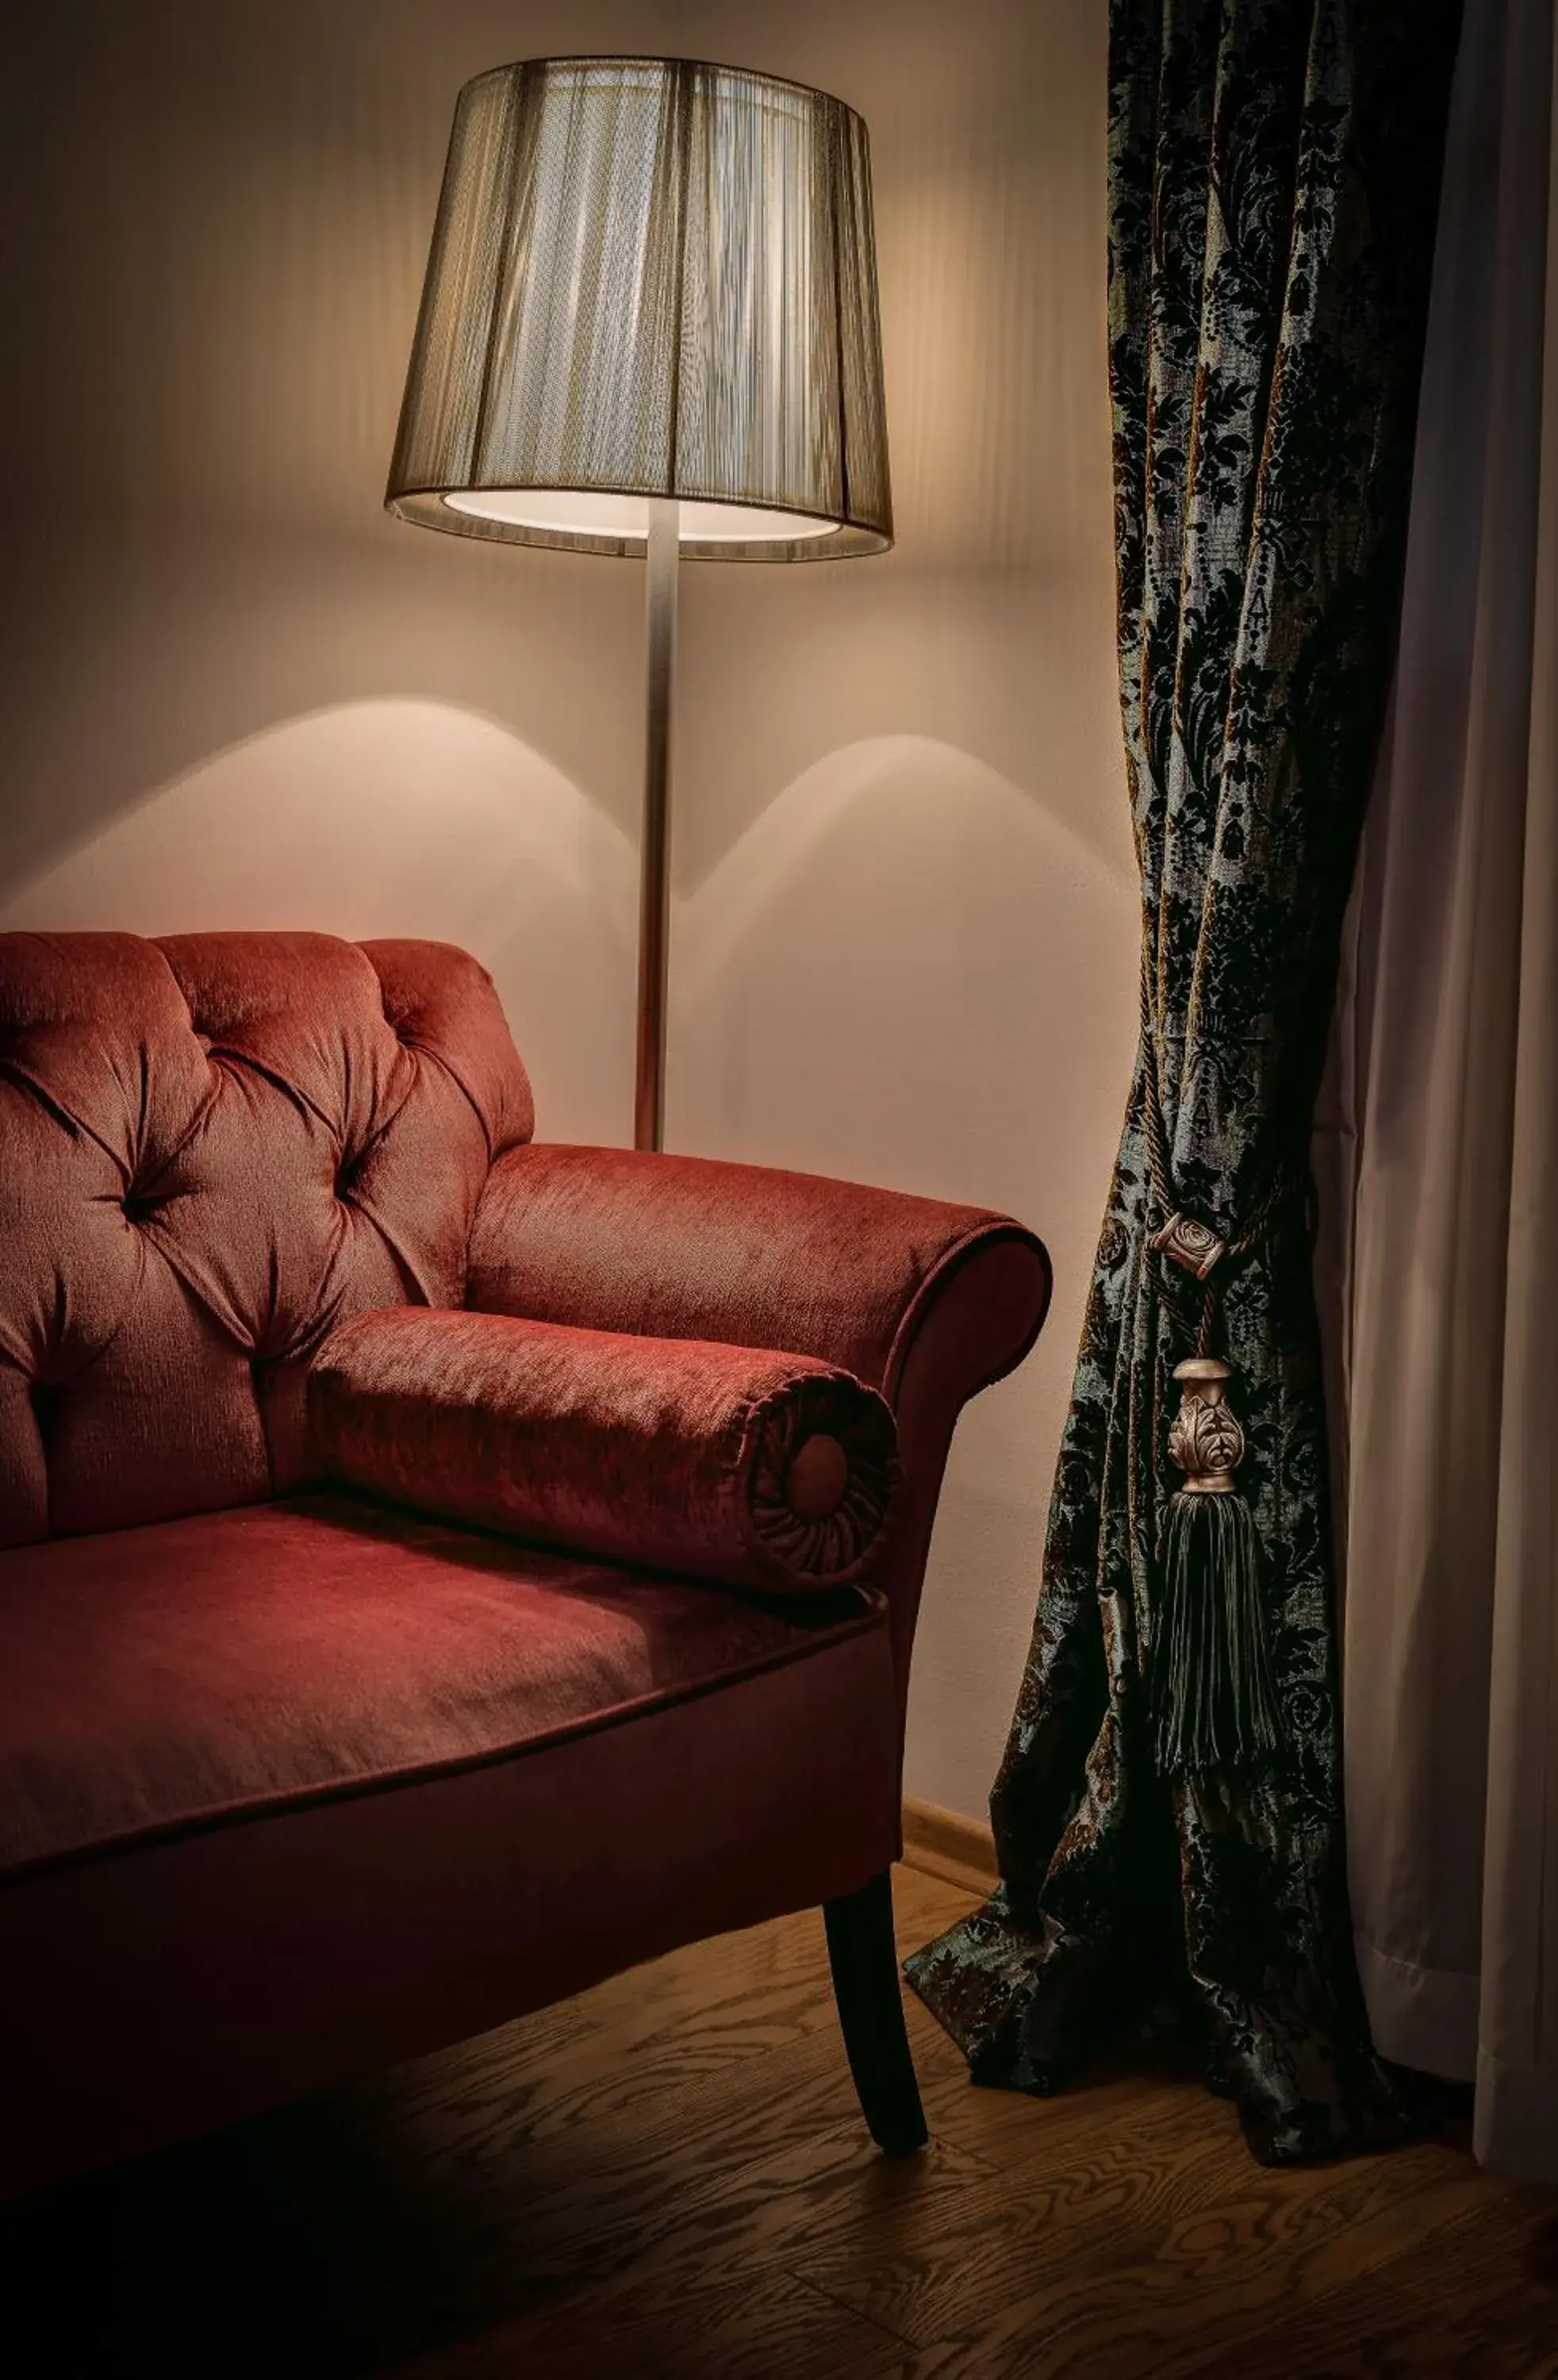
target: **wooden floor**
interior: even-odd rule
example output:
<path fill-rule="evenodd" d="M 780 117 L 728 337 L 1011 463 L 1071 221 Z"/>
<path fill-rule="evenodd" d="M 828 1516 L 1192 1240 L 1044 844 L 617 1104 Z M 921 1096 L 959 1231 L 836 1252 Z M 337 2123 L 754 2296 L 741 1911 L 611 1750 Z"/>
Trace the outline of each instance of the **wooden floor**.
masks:
<path fill-rule="evenodd" d="M 1233 2114 L 1193 2078 L 1139 2052 L 1066 2097 L 1045 2104 L 969 2088 L 955 2053 L 916 2006 L 910 2016 L 934 2143 L 924 2158 L 895 2166 L 874 2155 L 856 2116 L 827 1991 L 820 1918 L 808 1915 L 689 1950 L 461 2048 L 33 2202 L 6 2218 L 0 2289 L 0 2366 L 9 2376 L 396 2374 L 413 2380 L 601 2374 L 608 2380 L 927 2379 L 942 2375 L 1248 2375 L 1463 2374 L 1482 2380 L 1558 2375 L 1558 2193 L 1494 2180 L 1448 2141 L 1327 2170 L 1266 2174 L 1245 2155 Z M 949 1883 L 902 1872 L 898 1903 L 906 1948 L 972 1903 Z"/>

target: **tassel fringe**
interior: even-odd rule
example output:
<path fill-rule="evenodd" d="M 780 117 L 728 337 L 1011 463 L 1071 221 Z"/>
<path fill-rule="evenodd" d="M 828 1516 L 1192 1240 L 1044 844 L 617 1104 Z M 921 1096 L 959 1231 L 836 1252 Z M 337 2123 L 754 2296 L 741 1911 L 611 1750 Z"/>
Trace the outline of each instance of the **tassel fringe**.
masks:
<path fill-rule="evenodd" d="M 1170 1502 L 1160 1569 L 1162 1597 L 1153 1649 L 1150 1706 L 1158 1769 L 1170 1775 L 1239 1768 L 1281 1748 L 1283 1730 L 1263 1624 L 1260 1587 L 1260 1550 L 1253 1516 L 1237 1491 L 1223 1493 L 1178 1492 Z"/>

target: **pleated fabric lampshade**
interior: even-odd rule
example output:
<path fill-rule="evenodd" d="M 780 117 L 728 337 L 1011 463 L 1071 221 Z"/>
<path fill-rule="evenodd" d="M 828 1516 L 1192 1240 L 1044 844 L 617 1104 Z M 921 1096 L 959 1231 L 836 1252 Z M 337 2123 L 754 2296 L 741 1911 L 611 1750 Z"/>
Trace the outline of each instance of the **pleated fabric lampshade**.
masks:
<path fill-rule="evenodd" d="M 880 552 L 893 541 L 867 140 L 861 118 L 831 96 L 759 73 L 685 60 L 569 58 L 531 61 L 481 74 L 460 92 L 386 499 L 399 517 L 469 536 L 623 555 L 645 552 L 651 499 L 676 500 L 681 554 L 711 560 L 807 560 Z"/>

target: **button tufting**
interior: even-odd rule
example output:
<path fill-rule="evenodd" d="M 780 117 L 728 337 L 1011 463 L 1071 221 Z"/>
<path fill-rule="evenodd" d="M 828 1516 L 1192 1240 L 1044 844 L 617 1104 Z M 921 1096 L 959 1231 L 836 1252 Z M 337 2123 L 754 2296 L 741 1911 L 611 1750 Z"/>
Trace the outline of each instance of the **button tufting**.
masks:
<path fill-rule="evenodd" d="M 305 1475 L 306 1437 L 298 1349 L 311 1345 L 336 1311 L 393 1305 L 412 1293 L 450 1307 L 463 1298 L 469 1226 L 492 1163 L 483 1115 L 516 1110 L 523 1076 L 486 991 L 463 957 L 420 945 L 383 962 L 412 976 L 414 997 L 393 981 L 385 1021 L 365 961 L 328 937 L 250 934 L 173 937 L 165 947 L 130 936 L 0 936 L 1 1055 L 0 1187 L 22 1162 L 34 1178 L 18 1213 L 0 1220 L 0 1537 L 109 1527 L 270 1492 L 274 1477 Z M 65 1385 L 34 1396 L 37 1429 L 18 1383 L 37 1364 Z M 429 1027 L 471 1090 L 420 1059 Z M 264 1350 L 250 1392 L 245 1350 Z M 135 1427 L 123 1420 L 134 1383 Z"/>

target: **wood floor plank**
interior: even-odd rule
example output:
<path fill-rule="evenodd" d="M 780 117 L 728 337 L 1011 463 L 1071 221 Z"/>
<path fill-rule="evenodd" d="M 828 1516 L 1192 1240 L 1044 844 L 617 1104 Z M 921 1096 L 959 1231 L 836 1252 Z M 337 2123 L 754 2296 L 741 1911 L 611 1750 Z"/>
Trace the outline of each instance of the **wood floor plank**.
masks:
<path fill-rule="evenodd" d="M 661 2300 L 624 2283 L 572 2294 L 456 2349 L 396 2367 L 395 2380 L 578 2380 L 582 2374 L 622 2375 L 627 2380 L 900 2380 L 912 2361 L 912 2351 L 807 2285 L 772 2273 L 749 2276 L 736 2272 L 686 2301 Z"/>
<path fill-rule="evenodd" d="M 1281 2323 L 1250 2342 L 1263 2371 L 1277 2380 L 1326 2380 L 1333 2374 L 1357 2380 L 1412 2380 L 1415 2374 L 1464 2375 L 1464 2380 L 1558 2380 L 1558 2217 L 1552 2192 L 1511 2191 L 1487 2197 L 1450 2227 L 1429 2233 L 1383 2266 L 1285 2313 Z"/>
<path fill-rule="evenodd" d="M 1005 2188 L 975 2183 L 962 2198 L 950 2230 L 884 2266 L 852 2276 L 843 2256 L 814 2276 L 844 2302 L 926 2348 L 925 2371 L 1020 2372 L 1035 2380 L 1111 2380 L 1237 2369 L 1250 2334 L 1270 2326 L 1282 2311 L 1335 2286 L 1344 2271 L 1358 2277 L 1470 2210 L 1494 2186 L 1461 2157 L 1429 2167 L 1417 2150 L 1345 2168 L 1269 2174 L 1250 2165 L 1242 2149 L 1218 2137 L 1175 2139 L 1160 2126 L 1093 2144 L 1075 2164 Z"/>

